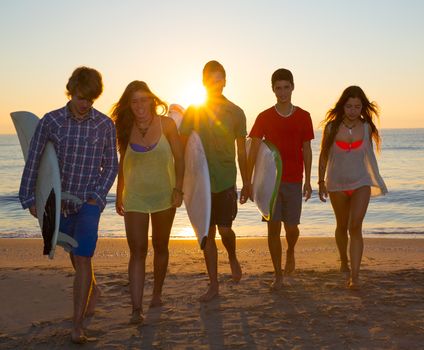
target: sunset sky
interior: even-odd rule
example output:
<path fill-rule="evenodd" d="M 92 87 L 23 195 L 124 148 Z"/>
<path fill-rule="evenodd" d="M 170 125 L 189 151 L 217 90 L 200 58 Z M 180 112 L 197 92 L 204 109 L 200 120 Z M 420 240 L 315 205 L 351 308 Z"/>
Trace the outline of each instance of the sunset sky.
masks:
<path fill-rule="evenodd" d="M 276 102 L 270 86 L 270 78 L 273 71 L 283 67 L 292 70 L 295 80 L 293 102 L 310 112 L 316 129 L 328 110 L 348 85 L 359 85 L 364 89 L 370 99 L 376 101 L 381 109 L 380 128 L 409 128 L 424 127 L 424 110 L 421 104 L 424 97 L 424 2 L 420 0 L 295 0 L 217 0 L 213 1 L 191 0 L 146 1 L 140 0 L 82 0 L 70 1 L 46 0 L 3 0 L 0 5 L 0 32 L 1 54 L 0 77 L 0 134 L 15 133 L 8 113 L 18 110 L 29 110 L 41 116 L 46 112 L 63 106 L 66 102 L 65 85 L 74 68 L 84 65 L 98 69 L 103 75 L 105 88 L 103 94 L 95 104 L 96 108 L 107 113 L 120 96 L 128 83 L 133 80 L 144 80 L 158 96 L 170 103 L 178 103 L 186 107 L 202 93 L 201 72 L 205 63 L 213 58 L 220 61 L 227 70 L 227 86 L 223 93 L 243 109 L 247 116 L 249 130 L 258 113 Z"/>

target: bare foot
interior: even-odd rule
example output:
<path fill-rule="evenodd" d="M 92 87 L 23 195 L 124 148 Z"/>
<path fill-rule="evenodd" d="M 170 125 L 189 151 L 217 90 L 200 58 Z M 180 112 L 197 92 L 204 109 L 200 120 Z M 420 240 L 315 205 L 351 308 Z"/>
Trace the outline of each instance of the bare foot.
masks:
<path fill-rule="evenodd" d="M 235 258 L 234 260 L 230 260 L 230 264 L 232 275 L 232 277 L 233 281 L 238 282 L 241 280 L 242 276 L 242 272 L 241 267 L 237 259 Z"/>
<path fill-rule="evenodd" d="M 205 293 L 199 297 L 199 301 L 202 302 L 208 302 L 210 301 L 219 295 L 219 289 L 218 285 L 214 286 L 210 285 L 206 293 Z"/>
<path fill-rule="evenodd" d="M 149 306 L 151 308 L 159 307 L 163 306 L 163 302 L 161 298 L 161 296 L 153 296 Z"/>
<path fill-rule="evenodd" d="M 84 334 L 83 330 L 80 328 L 74 328 L 71 333 L 71 341 L 76 344 L 83 344 L 87 342 L 88 340 L 88 339 Z"/>
<path fill-rule="evenodd" d="M 344 277 L 346 284 L 347 288 L 349 286 L 350 280 L 350 269 L 347 261 L 341 261 L 340 270 L 340 271 Z"/>
<path fill-rule="evenodd" d="M 344 273 L 346 272 L 350 272 L 350 270 L 349 265 L 347 261 L 341 261 L 340 270 L 340 272 Z"/>
<path fill-rule="evenodd" d="M 360 289 L 359 278 L 355 278 L 351 277 L 349 280 L 348 287 L 348 289 L 353 290 L 358 290 Z"/>
<path fill-rule="evenodd" d="M 286 256 L 286 261 L 284 270 L 284 274 L 286 275 L 290 275 L 294 273 L 295 269 L 295 259 L 294 250 L 293 252 L 289 252 L 287 249 Z"/>
<path fill-rule="evenodd" d="M 271 290 L 275 291 L 280 290 L 283 286 L 283 276 L 281 275 L 282 276 L 277 276 L 273 282 L 271 283 L 270 288 Z"/>
<path fill-rule="evenodd" d="M 144 322 L 144 316 L 141 310 L 140 309 L 136 309 L 134 310 L 133 311 L 130 320 L 130 324 L 140 324 Z"/>
<path fill-rule="evenodd" d="M 101 295 L 101 292 L 98 286 L 96 285 L 94 285 L 92 291 L 90 295 L 88 304 L 86 309 L 85 316 L 86 317 L 90 317 L 94 315 L 97 302 Z"/>

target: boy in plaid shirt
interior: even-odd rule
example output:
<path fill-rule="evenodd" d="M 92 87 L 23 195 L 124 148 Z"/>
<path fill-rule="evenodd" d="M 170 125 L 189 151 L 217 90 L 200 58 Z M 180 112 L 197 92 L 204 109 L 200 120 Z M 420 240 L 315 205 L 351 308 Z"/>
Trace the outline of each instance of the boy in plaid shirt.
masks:
<path fill-rule="evenodd" d="M 24 209 L 28 208 L 31 214 L 37 218 L 35 203 L 35 188 L 41 156 L 48 141 L 52 142 L 57 154 L 61 176 L 62 191 L 79 198 L 81 203 L 68 200 L 62 201 L 62 212 L 60 224 L 60 231 L 73 237 L 78 243 L 78 247 L 71 249 L 70 258 L 75 269 L 74 286 L 74 310 L 71 340 L 76 343 L 83 343 L 87 341 L 82 325 L 84 317 L 93 314 L 96 302 L 101 293 L 96 283 L 91 260 L 95 249 L 98 236 L 98 226 L 100 215 L 106 204 L 106 196 L 114 182 L 118 168 L 116 149 L 116 134 L 114 125 L 111 119 L 92 107 L 94 101 L 99 97 L 103 90 L 102 77 L 96 70 L 86 67 L 79 67 L 73 72 L 66 87 L 69 101 L 63 108 L 47 113 L 40 121 L 31 142 L 27 161 L 23 172 L 19 195 L 20 200 Z"/>

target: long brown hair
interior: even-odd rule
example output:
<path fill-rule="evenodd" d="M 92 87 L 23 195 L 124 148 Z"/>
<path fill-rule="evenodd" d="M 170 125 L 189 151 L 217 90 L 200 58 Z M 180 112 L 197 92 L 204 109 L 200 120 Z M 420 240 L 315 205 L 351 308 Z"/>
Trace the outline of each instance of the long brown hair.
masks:
<path fill-rule="evenodd" d="M 371 130 L 372 139 L 374 140 L 377 150 L 380 151 L 381 138 L 373 120 L 379 119 L 379 112 L 377 104 L 374 102 L 370 102 L 362 89 L 357 86 L 350 86 L 345 89 L 334 107 L 328 111 L 325 118 L 321 123 L 325 125 L 325 133 L 330 125 L 328 137 L 322 138 L 321 149 L 327 155 L 330 148 L 334 141 L 340 125 L 345 117 L 344 112 L 344 106 L 349 98 L 359 98 L 362 104 L 361 117 L 361 121 L 369 123 Z"/>
<path fill-rule="evenodd" d="M 166 116 L 168 109 L 168 105 L 154 94 L 152 92 L 145 82 L 136 80 L 129 83 L 118 102 L 113 105 L 111 112 L 111 117 L 115 124 L 117 133 L 117 141 L 118 151 L 121 153 L 125 151 L 128 144 L 134 120 L 134 117 L 131 108 L 131 98 L 134 93 L 138 91 L 145 92 L 151 96 L 153 101 L 151 108 L 152 115 L 157 115 Z"/>

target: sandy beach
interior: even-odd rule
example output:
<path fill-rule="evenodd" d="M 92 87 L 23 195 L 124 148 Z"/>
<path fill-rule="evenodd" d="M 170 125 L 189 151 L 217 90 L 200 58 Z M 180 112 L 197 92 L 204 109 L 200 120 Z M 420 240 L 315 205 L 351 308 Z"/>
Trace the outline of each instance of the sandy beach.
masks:
<path fill-rule="evenodd" d="M 147 277 L 144 303 L 145 323 L 140 326 L 128 324 L 131 310 L 126 269 L 129 255 L 126 239 L 100 239 L 94 259 L 96 275 L 102 294 L 95 315 L 86 320 L 87 335 L 97 339 L 84 345 L 84 349 L 315 349 L 413 349 L 423 347 L 424 340 L 424 239 L 366 238 L 361 277 L 362 287 L 360 291 L 345 290 L 343 277 L 338 271 L 339 264 L 334 238 L 299 238 L 296 254 L 297 269 L 294 276 L 286 279 L 282 291 L 273 292 L 268 288 L 273 276 L 266 239 L 239 239 L 237 248 L 244 275 L 240 283 L 232 283 L 226 253 L 219 241 L 220 296 L 207 304 L 199 303 L 196 298 L 206 289 L 208 281 L 202 254 L 195 241 L 172 240 L 170 244 L 170 265 L 163 292 L 164 307 L 148 309 L 152 288 L 152 249 L 147 258 Z M 0 349 L 70 349 L 80 347 L 70 343 L 73 271 L 67 255 L 59 248 L 53 261 L 42 255 L 42 242 L 38 239 L 0 239 Z"/>

